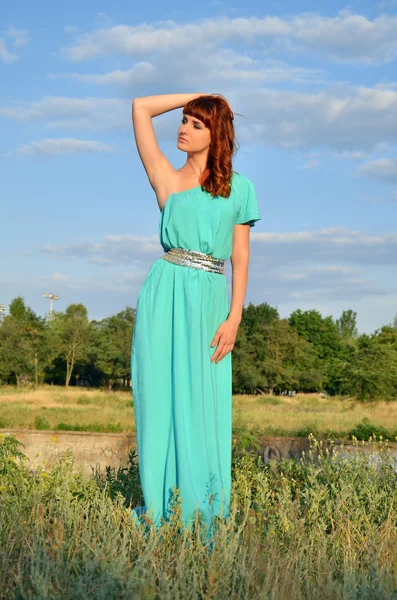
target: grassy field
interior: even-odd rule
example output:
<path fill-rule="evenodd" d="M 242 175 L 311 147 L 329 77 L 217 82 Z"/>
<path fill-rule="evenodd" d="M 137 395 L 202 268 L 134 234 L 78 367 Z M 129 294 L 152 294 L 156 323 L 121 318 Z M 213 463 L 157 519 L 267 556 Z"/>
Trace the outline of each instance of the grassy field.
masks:
<path fill-rule="evenodd" d="M 338 399 L 323 399 L 317 394 L 289 397 L 237 395 L 233 397 L 233 426 L 235 432 L 244 431 L 267 435 L 299 435 L 305 437 L 310 433 L 320 436 L 327 436 L 345 438 L 365 419 L 369 420 L 372 428 L 377 428 L 392 440 L 397 433 L 397 403 L 380 402 L 375 404 L 366 404 Z M 78 388 L 52 387 L 48 386 L 35 390 L 0 387 L 0 428 L 49 429 L 112 432 L 131 432 L 135 430 L 132 396 L 130 392 L 108 392 Z"/>
<path fill-rule="evenodd" d="M 115 600 L 133 598 L 137 600 L 314 600 L 395 600 L 397 596 L 397 515 L 397 479 L 385 452 L 377 467 L 362 453 L 348 458 L 323 452 L 320 444 L 313 446 L 317 459 L 303 461 L 287 460 L 264 465 L 259 457 L 249 454 L 233 455 L 231 509 L 228 519 L 216 519 L 212 538 L 207 537 L 199 516 L 189 531 L 181 519 L 181 499 L 175 495 L 168 520 L 156 529 L 149 519 L 140 526 L 132 523 L 130 508 L 141 504 L 141 495 L 133 459 L 126 473 L 95 472 L 91 478 L 72 471 L 72 456 L 67 452 L 51 470 L 31 469 L 16 454 L 15 439 L 0 435 L 0 594 L 3 599 Z"/>

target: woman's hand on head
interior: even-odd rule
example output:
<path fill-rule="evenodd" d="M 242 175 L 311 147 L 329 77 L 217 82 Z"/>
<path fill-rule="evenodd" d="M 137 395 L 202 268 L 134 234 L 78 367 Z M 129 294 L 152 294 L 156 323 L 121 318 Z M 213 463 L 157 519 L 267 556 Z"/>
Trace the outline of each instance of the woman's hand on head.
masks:
<path fill-rule="evenodd" d="M 230 115 L 232 120 L 234 119 L 234 115 L 233 110 L 229 102 L 223 95 L 215 93 L 216 94 L 210 94 L 213 96 L 218 97 L 224 100 L 228 106 L 230 110 Z"/>

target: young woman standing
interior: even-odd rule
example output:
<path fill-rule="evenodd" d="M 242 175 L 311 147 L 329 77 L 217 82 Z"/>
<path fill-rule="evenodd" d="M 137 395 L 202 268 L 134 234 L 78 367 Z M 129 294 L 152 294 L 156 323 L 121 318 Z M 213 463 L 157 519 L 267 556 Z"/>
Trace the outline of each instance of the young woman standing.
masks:
<path fill-rule="evenodd" d="M 133 102 L 132 117 L 137 148 L 160 209 L 159 236 L 164 252 L 150 267 L 138 296 L 132 346 L 131 369 L 140 477 L 145 504 L 132 510 L 135 518 L 146 512 L 157 526 L 168 518 L 173 490 L 179 488 L 183 520 L 188 525 L 193 522 L 198 510 L 203 522 L 210 524 L 216 516 L 227 517 L 229 513 L 231 484 L 232 420 L 232 351 L 241 319 L 248 278 L 250 228 L 261 218 L 254 187 L 250 179 L 232 170 L 232 159 L 236 148 L 232 108 L 222 96 L 201 94 L 169 94 L 137 98 Z M 183 107 L 182 119 L 177 134 L 177 148 L 186 153 L 186 163 L 176 170 L 159 149 L 152 123 L 152 117 Z M 232 266 L 232 300 L 229 311 L 224 262 L 230 258 Z"/>

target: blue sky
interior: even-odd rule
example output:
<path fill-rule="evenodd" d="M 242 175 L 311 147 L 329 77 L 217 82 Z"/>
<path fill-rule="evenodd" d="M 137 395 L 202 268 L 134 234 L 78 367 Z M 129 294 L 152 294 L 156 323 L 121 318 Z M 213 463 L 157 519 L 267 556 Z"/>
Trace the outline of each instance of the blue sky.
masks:
<path fill-rule="evenodd" d="M 91 319 L 99 319 L 134 305 L 149 266 L 163 253 L 158 238 L 159 208 L 135 149 L 131 120 L 131 100 L 138 95 L 184 92 L 223 93 L 236 111 L 245 116 L 234 119 L 240 147 L 233 166 L 255 182 L 262 219 L 251 230 L 251 262 L 246 304 L 268 302 L 285 318 L 295 309 L 316 309 L 337 319 L 346 309 L 356 310 L 359 331 L 369 333 L 392 321 L 397 311 L 397 0 L 343 4 L 339 2 L 205 2 L 188 4 L 171 0 L 167 3 L 79 2 L 72 0 L 68 3 L 32 2 L 2 3 L 0 16 L 0 305 L 21 294 L 37 313 L 44 315 L 49 307 L 42 293 L 59 294 L 55 309 L 64 310 L 72 301 L 86 304 Z M 185 154 L 175 148 L 180 109 L 154 119 L 160 146 L 177 169 L 185 162 Z M 228 262 L 226 272 L 231 295 L 231 270 Z"/>

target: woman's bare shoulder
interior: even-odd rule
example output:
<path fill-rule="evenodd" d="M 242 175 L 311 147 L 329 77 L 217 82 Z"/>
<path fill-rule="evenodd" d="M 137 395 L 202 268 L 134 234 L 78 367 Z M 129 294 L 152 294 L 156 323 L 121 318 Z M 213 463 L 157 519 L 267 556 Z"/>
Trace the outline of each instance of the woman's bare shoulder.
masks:
<path fill-rule="evenodd" d="M 197 176 L 192 174 L 187 173 L 181 169 L 175 169 L 164 173 L 158 181 L 155 189 L 154 189 L 158 202 L 160 210 L 163 210 L 165 204 L 172 193 L 179 193 L 183 191 L 200 185 Z"/>

